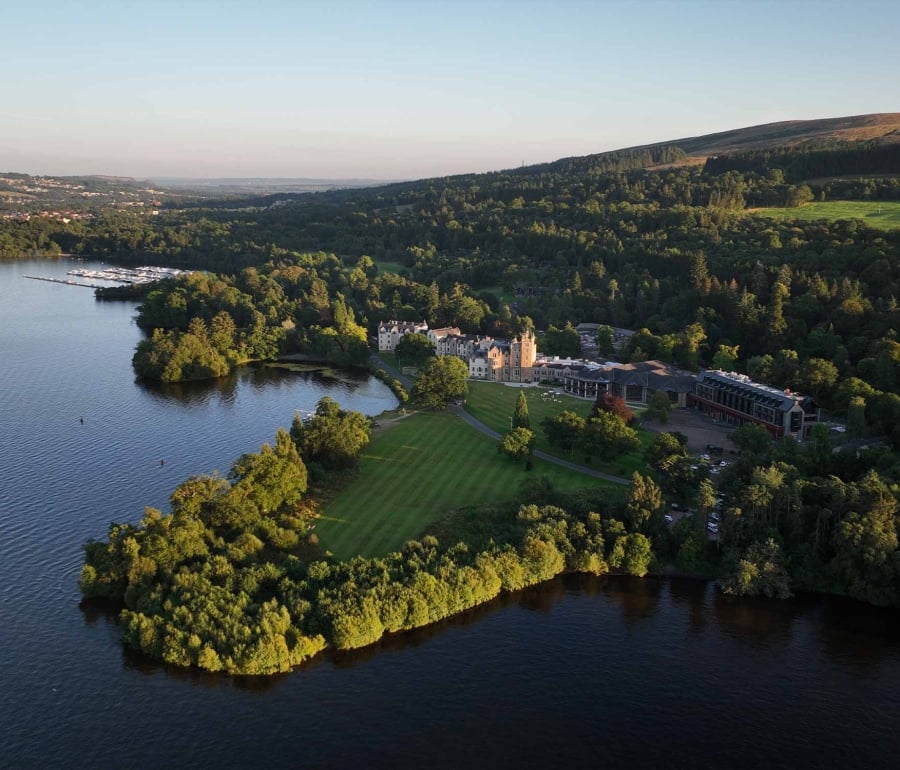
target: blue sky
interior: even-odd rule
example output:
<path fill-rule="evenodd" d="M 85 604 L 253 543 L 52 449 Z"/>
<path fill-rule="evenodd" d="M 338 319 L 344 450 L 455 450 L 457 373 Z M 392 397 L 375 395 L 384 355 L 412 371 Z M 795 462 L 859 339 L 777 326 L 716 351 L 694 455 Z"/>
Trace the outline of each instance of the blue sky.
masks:
<path fill-rule="evenodd" d="M 780 120 L 900 111 L 900 2 L 580 2 L 576 0 L 499 2 L 384 0 L 380 2 L 316 2 L 171 0 L 102 2 L 0 1 L 0 170 L 50 174 L 102 173 L 135 176 L 259 176 L 398 179 L 497 169 Z"/>

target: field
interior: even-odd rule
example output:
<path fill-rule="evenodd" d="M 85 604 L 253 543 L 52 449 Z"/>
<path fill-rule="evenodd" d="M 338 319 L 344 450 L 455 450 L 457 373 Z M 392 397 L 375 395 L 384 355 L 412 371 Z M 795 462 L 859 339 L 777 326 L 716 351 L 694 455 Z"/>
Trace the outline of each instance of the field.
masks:
<path fill-rule="evenodd" d="M 398 274 L 403 270 L 408 269 L 406 266 L 399 262 L 377 259 L 372 258 L 377 267 L 379 274 L 388 273 L 393 273 Z"/>
<path fill-rule="evenodd" d="M 900 228 L 900 202 L 888 201 L 833 201 L 810 203 L 798 208 L 773 208 L 757 209 L 750 212 L 756 215 L 769 217 L 779 220 L 787 220 L 794 219 L 808 221 L 823 219 L 831 221 L 843 219 L 860 219 L 872 227 L 886 230 Z"/>
<path fill-rule="evenodd" d="M 500 433 L 508 432 L 520 389 L 495 383 L 481 382 L 470 382 L 466 408 L 472 415 L 488 426 Z M 586 418 L 590 413 L 593 402 L 560 394 L 547 399 L 541 395 L 559 389 L 539 387 L 522 389 L 527 397 L 530 423 L 535 434 L 535 448 L 577 462 L 584 458 L 575 457 L 571 458 L 552 447 L 547 440 L 540 426 L 541 419 L 568 410 Z M 642 429 L 637 430 L 643 446 L 635 453 L 624 455 L 611 462 L 605 462 L 595 459 L 589 467 L 604 472 L 629 477 L 634 470 L 643 470 L 645 466 L 642 456 L 643 448 L 652 440 L 654 435 Z"/>
<path fill-rule="evenodd" d="M 342 560 L 358 555 L 369 556 L 386 554 L 418 536 L 447 511 L 476 503 L 490 503 L 513 499 L 523 481 L 534 476 L 547 476 L 559 490 L 571 490 L 603 484 L 596 479 L 535 459 L 531 472 L 496 452 L 496 442 L 464 423 L 460 418 L 444 413 L 419 413 L 378 430 L 361 458 L 357 477 L 324 506 L 316 528 L 322 546 Z"/>

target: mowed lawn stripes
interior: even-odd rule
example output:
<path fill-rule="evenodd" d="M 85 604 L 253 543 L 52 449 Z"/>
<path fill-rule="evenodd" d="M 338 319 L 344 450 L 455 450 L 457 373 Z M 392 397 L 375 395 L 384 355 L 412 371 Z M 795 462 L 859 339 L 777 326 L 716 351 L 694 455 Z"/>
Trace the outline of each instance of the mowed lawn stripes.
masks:
<path fill-rule="evenodd" d="M 532 476 L 545 475 L 560 489 L 569 490 L 602 484 L 599 480 L 536 459 L 530 472 L 496 452 L 496 442 L 467 425 L 459 418 L 446 413 L 421 413 L 406 418 L 377 432 L 361 457 L 358 476 L 324 507 L 316 528 L 322 546 L 342 560 L 358 555 L 377 556 L 396 550 L 450 510 L 473 504 L 498 502 L 514 498 L 522 482 Z"/>

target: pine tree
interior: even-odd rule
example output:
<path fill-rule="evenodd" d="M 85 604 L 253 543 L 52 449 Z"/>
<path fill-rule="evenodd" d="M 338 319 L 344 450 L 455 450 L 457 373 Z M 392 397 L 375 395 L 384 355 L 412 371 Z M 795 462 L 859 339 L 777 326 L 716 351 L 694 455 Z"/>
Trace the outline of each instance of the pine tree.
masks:
<path fill-rule="evenodd" d="M 520 390 L 515 408 L 512 424 L 512 428 L 523 428 L 530 429 L 530 423 L 527 400 L 524 391 Z"/>

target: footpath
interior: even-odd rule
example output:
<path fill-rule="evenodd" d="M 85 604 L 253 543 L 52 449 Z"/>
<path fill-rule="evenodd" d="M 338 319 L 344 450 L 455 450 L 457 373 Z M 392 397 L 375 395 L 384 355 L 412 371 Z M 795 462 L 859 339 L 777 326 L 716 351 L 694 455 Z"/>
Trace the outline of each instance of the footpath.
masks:
<path fill-rule="evenodd" d="M 534 450 L 533 456 L 543 460 L 585 475 L 621 485 L 629 485 L 632 481 L 622 477 L 597 471 L 552 455 L 540 450 Z M 463 419 L 470 426 L 495 440 L 501 440 L 501 435 L 474 417 L 461 406 L 452 405 L 448 407 L 448 411 Z M 376 368 L 381 368 L 400 381 L 407 390 L 411 390 L 413 384 L 411 379 L 399 371 L 396 366 L 389 364 L 377 354 L 371 353 L 371 361 Z"/>

